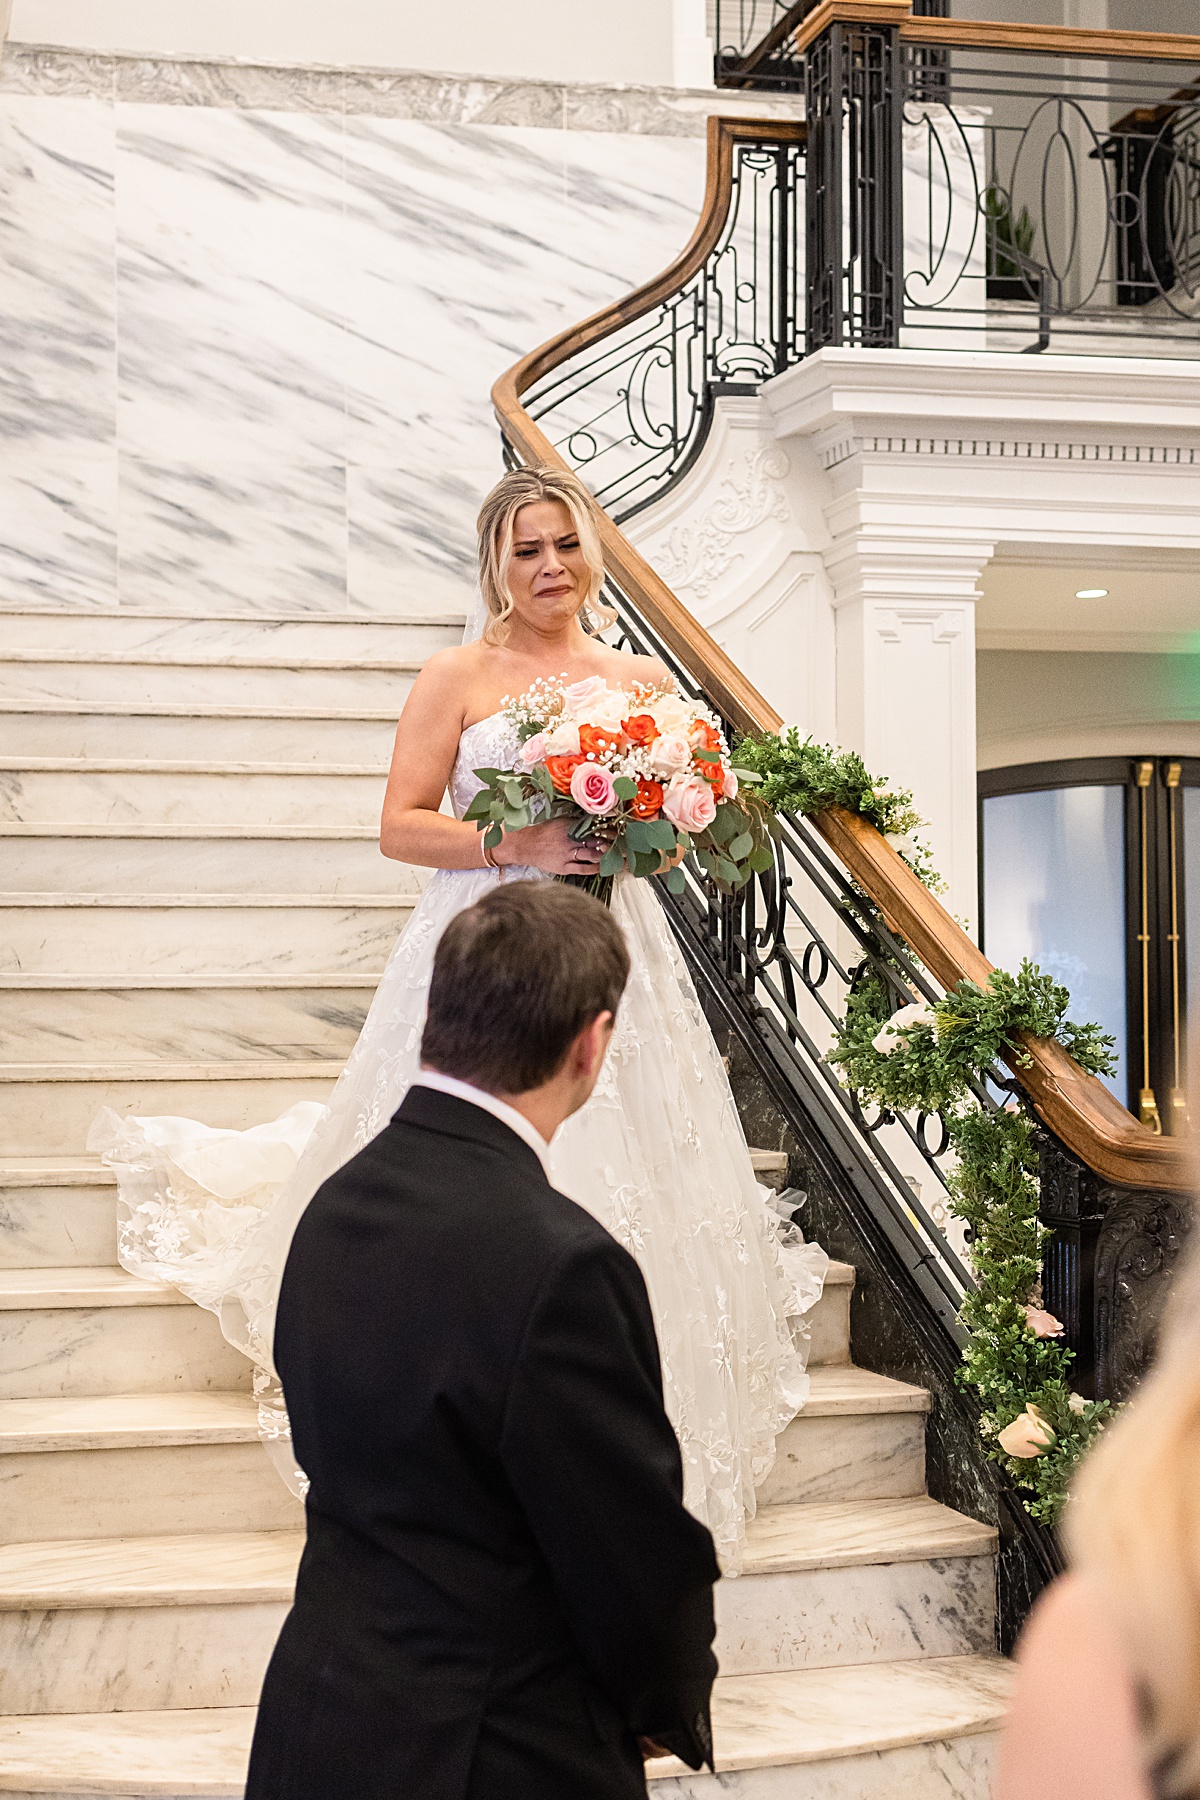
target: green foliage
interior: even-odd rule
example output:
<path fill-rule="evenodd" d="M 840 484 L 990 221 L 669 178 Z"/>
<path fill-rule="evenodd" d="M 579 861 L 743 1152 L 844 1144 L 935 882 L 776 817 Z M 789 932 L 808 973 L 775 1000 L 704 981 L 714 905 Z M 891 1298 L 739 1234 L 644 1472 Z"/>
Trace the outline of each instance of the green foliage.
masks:
<path fill-rule="evenodd" d="M 740 777 L 748 776 L 755 782 L 757 795 L 770 811 L 811 815 L 839 806 L 865 819 L 893 842 L 899 853 L 930 890 L 938 893 L 945 885 L 932 866 L 928 849 L 913 834 L 923 823 L 907 790 L 892 791 L 882 779 L 871 775 L 858 753 L 837 750 L 808 738 L 802 741 L 795 726 L 781 734 L 753 733 L 740 738 L 731 761 Z"/>
<path fill-rule="evenodd" d="M 845 1020 L 831 1059 L 861 1096 L 898 1111 L 941 1112 L 957 1159 L 948 1183 L 953 1211 L 969 1227 L 976 1290 L 965 1297 L 960 1316 L 970 1334 L 959 1377 L 981 1400 L 980 1430 L 987 1452 L 1021 1490 L 1031 1516 L 1053 1524 L 1062 1510 L 1075 1466 L 1112 1411 L 1107 1403 L 1086 1402 L 1071 1392 L 1068 1377 L 1073 1354 L 1057 1337 L 1037 1337 L 1024 1309 L 1038 1307 L 1043 1229 L 1038 1220 L 1037 1161 L 1031 1121 L 1014 1103 L 1001 1112 L 981 1107 L 970 1087 L 1001 1057 L 1019 1068 L 1030 1061 L 1025 1038 L 1056 1037 L 1089 1073 L 1112 1072 L 1114 1041 L 1094 1025 L 1078 1025 L 1066 1018 L 1069 992 L 1026 960 L 1015 977 L 997 969 L 984 988 L 966 980 L 930 1006 L 902 1015 L 887 1033 L 896 1003 L 895 988 L 878 968 L 860 970 L 848 998 Z M 1049 1448 L 1034 1458 L 1012 1458 L 999 1444 L 997 1435 L 1032 1405 L 1054 1435 Z"/>

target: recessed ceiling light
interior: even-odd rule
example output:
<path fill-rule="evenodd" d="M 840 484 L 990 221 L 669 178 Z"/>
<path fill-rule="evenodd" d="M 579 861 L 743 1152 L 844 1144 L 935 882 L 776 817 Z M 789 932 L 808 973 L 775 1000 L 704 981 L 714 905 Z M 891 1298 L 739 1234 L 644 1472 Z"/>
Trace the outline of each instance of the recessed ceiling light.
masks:
<path fill-rule="evenodd" d="M 1075 598 L 1083 600 L 1097 599 L 1107 597 L 1109 590 L 1102 588 L 1086 588 L 1076 591 Z"/>

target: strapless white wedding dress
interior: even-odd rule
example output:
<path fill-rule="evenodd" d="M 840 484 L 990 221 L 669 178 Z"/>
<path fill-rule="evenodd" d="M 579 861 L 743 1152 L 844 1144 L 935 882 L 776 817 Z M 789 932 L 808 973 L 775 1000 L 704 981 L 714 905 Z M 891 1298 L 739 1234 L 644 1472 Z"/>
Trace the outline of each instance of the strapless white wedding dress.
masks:
<path fill-rule="evenodd" d="M 820 1295 L 828 1258 L 773 1215 L 755 1178 L 727 1075 L 660 903 L 646 882 L 622 876 L 615 883 L 611 909 L 627 934 L 632 966 L 609 1052 L 592 1099 L 557 1134 L 550 1153 L 555 1184 L 598 1218 L 637 1259 L 646 1279 L 660 1342 L 667 1407 L 681 1443 L 687 1506 L 710 1526 L 726 1568 L 736 1571 L 757 1485 L 772 1465 L 776 1437 L 808 1397 L 806 1312 Z M 294 1225 L 318 1186 L 388 1123 L 416 1070 L 435 946 L 448 921 L 500 880 L 536 876 L 536 870 L 434 872 L 390 957 L 365 1024 L 327 1107 L 301 1104 L 275 1123 L 245 1132 L 219 1131 L 180 1119 L 136 1120 L 101 1114 L 89 1143 L 111 1162 L 121 1186 L 120 1258 L 125 1268 L 148 1279 L 170 1282 L 219 1315 L 226 1336 L 254 1361 L 265 1435 L 285 1475 L 292 1472 L 286 1420 L 269 1360 L 276 1300 Z M 459 817 L 478 789 L 475 767 L 511 765 L 518 743 L 506 716 L 497 713 L 464 731 L 451 781 L 451 800 Z"/>

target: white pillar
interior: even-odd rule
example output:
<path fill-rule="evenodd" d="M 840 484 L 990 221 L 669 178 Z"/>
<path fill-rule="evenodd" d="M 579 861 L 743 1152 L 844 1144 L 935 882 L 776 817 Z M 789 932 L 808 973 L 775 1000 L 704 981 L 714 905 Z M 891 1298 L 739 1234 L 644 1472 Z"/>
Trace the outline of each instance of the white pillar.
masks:
<path fill-rule="evenodd" d="M 683 88 L 713 88 L 713 43 L 708 33 L 706 0 L 672 0 L 673 52 L 673 81 L 675 86 Z"/>
<path fill-rule="evenodd" d="M 929 823 L 923 835 L 948 888 L 942 900 L 972 933 L 977 921 L 975 675 L 974 605 L 979 575 L 993 552 L 991 543 L 943 542 L 928 544 L 882 539 L 858 532 L 836 539 L 824 558 L 835 593 L 838 741 L 861 754 L 871 771 L 912 792 L 916 808 Z"/>

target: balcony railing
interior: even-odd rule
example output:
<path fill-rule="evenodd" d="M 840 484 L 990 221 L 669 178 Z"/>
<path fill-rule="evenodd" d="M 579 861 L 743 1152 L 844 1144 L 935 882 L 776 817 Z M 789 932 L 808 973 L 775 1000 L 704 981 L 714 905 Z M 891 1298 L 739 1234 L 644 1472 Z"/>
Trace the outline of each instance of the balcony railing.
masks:
<path fill-rule="evenodd" d="M 830 345 L 1006 350 L 1145 350 L 1145 354 L 1196 354 L 1200 333 L 1200 38 L 1151 33 L 1073 30 L 961 21 L 932 16 L 905 0 L 826 0 L 813 10 L 778 10 L 759 43 L 730 45 L 718 60 L 718 79 L 727 86 L 789 86 L 804 95 L 808 140 L 805 199 L 806 351 Z M 755 30 L 765 20 L 734 9 L 739 24 Z"/>

